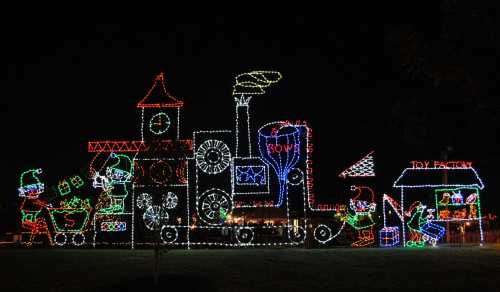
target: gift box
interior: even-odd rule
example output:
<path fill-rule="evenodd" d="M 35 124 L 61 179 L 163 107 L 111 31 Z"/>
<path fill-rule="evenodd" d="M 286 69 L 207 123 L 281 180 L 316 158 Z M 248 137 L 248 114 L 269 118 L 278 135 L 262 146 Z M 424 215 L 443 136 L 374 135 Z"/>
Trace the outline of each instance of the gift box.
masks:
<path fill-rule="evenodd" d="M 399 228 L 397 227 L 383 227 L 379 232 L 380 247 L 390 247 L 398 245 L 400 241 L 399 238 Z"/>

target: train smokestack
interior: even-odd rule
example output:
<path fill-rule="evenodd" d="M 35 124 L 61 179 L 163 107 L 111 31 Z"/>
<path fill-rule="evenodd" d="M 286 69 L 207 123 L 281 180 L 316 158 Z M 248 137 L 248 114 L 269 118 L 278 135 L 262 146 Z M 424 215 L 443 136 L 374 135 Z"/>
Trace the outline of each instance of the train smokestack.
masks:
<path fill-rule="evenodd" d="M 251 148 L 250 125 L 249 106 L 249 102 L 252 96 L 246 97 L 242 95 L 238 98 L 235 97 L 236 105 L 236 136 L 236 157 L 252 157 Z"/>
<path fill-rule="evenodd" d="M 272 84 L 278 82 L 282 77 L 281 73 L 274 71 L 252 71 L 250 72 L 241 74 L 235 77 L 236 82 L 233 88 L 233 94 L 236 104 L 236 126 L 235 130 L 236 146 L 236 157 L 252 157 L 252 149 L 250 127 L 249 103 L 253 95 L 260 95 L 265 93 L 264 88 L 268 87 Z"/>

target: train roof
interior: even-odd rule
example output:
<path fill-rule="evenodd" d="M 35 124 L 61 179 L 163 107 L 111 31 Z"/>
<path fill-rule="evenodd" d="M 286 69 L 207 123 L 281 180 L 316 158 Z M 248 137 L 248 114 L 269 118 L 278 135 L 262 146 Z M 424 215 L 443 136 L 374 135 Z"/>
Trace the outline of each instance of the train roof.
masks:
<path fill-rule="evenodd" d="M 476 187 L 480 189 L 484 188 L 483 182 L 474 168 L 406 168 L 396 180 L 393 185 L 393 187 L 408 188 L 424 188 L 447 187 Z M 445 177 L 447 177 L 447 183 L 443 182 Z"/>

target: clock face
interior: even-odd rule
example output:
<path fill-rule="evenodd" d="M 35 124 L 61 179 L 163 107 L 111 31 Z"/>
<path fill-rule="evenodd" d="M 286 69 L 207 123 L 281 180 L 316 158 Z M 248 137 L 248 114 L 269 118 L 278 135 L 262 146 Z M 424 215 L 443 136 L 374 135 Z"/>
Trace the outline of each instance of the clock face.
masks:
<path fill-rule="evenodd" d="M 170 126 L 170 120 L 169 116 L 165 113 L 163 112 L 159 112 L 161 113 L 156 114 L 150 119 L 149 124 L 149 128 L 152 133 L 158 135 L 165 133 L 169 128 Z"/>

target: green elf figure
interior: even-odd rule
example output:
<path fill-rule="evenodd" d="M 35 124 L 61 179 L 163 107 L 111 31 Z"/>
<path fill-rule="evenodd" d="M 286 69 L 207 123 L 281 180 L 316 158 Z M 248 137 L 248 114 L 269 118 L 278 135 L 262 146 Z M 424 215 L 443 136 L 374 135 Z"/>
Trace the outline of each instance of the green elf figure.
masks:
<path fill-rule="evenodd" d="M 98 204 L 102 206 L 98 212 L 102 214 L 119 214 L 124 213 L 124 205 L 125 199 L 128 195 L 127 184 L 130 183 L 133 175 L 133 165 L 131 160 L 127 155 L 121 154 L 111 153 L 109 158 L 116 159 L 116 162 L 106 168 L 106 176 L 101 176 L 97 173 L 94 179 L 94 187 L 99 187 L 103 189 L 103 194 L 101 195 L 105 198 L 100 198 L 100 202 L 107 201 L 107 207 L 103 207 L 104 204 Z"/>
<path fill-rule="evenodd" d="M 344 218 L 347 224 L 348 224 L 358 232 L 358 239 L 350 245 L 353 247 L 363 247 L 371 245 L 374 243 L 374 234 L 373 230 L 375 223 L 373 217 L 375 214 L 376 207 L 374 191 L 370 187 L 364 186 L 351 186 L 351 190 L 357 193 L 355 197 L 350 199 L 348 210 Z"/>
<path fill-rule="evenodd" d="M 46 221 L 44 217 L 40 216 L 43 209 L 50 206 L 46 200 L 39 198 L 39 197 L 44 191 L 45 186 L 38 176 L 42 173 L 42 169 L 38 168 L 39 169 L 31 169 L 22 173 L 20 177 L 20 185 L 18 189 L 19 195 L 22 200 L 20 205 L 21 219 L 21 225 L 23 229 L 29 231 L 30 235 L 27 245 L 31 246 L 35 237 L 38 235 L 46 235 L 50 244 L 53 245 L 52 238 Z"/>

